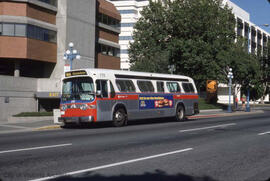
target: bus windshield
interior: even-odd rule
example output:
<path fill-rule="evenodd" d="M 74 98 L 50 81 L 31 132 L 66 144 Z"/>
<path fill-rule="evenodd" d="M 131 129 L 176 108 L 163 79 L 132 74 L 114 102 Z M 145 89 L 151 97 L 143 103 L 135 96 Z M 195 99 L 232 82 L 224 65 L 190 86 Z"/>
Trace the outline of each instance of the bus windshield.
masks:
<path fill-rule="evenodd" d="M 87 101 L 93 101 L 95 97 L 94 96 L 94 86 L 92 78 L 88 77 L 77 77 L 75 78 L 70 78 L 63 80 L 62 95 L 62 101 L 78 100 Z"/>

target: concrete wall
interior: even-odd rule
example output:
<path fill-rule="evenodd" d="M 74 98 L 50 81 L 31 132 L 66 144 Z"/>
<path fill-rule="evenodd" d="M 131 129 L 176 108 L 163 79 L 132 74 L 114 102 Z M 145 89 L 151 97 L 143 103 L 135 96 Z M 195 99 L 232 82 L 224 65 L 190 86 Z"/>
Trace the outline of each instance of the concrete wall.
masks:
<path fill-rule="evenodd" d="M 5 121 L 7 121 L 8 117 L 18 113 L 23 112 L 37 111 L 37 103 L 35 98 L 35 94 L 37 86 L 37 79 L 31 78 L 16 77 L 6 76 L 0 76 L 0 122 Z"/>
<path fill-rule="evenodd" d="M 73 60 L 73 69 L 82 68 L 93 68 L 95 61 L 95 41 L 96 11 L 96 1 L 92 0 L 82 0 L 78 1 L 70 0 L 58 0 L 58 10 L 56 18 L 56 22 L 58 30 L 57 41 L 58 50 L 57 53 L 57 63 L 53 72 L 51 78 L 61 78 L 64 68 L 65 63 L 70 63 L 67 61 L 63 60 L 64 53 L 68 48 L 68 42 L 74 42 L 74 48 L 78 51 L 81 56 L 81 60 Z"/>

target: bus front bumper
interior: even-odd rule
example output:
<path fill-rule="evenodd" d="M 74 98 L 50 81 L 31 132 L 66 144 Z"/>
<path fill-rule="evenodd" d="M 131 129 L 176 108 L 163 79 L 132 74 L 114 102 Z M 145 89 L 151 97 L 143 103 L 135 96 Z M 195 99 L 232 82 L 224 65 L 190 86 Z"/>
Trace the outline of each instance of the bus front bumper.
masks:
<path fill-rule="evenodd" d="M 88 123 L 93 122 L 94 119 L 93 116 L 88 116 L 84 117 L 59 117 L 58 120 L 59 122 L 66 123 L 78 123 L 76 124 L 83 123 Z"/>

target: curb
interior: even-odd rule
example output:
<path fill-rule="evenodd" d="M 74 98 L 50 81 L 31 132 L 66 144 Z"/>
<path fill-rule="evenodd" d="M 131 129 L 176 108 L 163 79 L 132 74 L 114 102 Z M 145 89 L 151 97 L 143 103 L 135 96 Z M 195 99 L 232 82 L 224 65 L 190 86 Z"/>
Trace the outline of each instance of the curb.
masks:
<path fill-rule="evenodd" d="M 35 131 L 48 130 L 52 129 L 56 129 L 60 128 L 60 125 L 48 125 L 50 126 L 45 126 L 37 128 L 32 129 Z"/>

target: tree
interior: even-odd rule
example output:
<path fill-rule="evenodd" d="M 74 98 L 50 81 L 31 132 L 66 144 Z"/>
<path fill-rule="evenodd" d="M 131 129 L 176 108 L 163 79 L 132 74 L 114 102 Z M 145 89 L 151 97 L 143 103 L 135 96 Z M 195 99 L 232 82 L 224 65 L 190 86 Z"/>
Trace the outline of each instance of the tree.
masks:
<path fill-rule="evenodd" d="M 135 30 L 133 36 L 134 42 L 130 44 L 129 54 L 132 65 L 130 69 L 139 71 L 162 72 L 168 72 L 168 65 L 175 65 L 176 69 L 175 73 L 187 75 L 193 77 L 199 86 L 203 86 L 207 79 L 224 80 L 226 77 L 224 70 L 228 64 L 228 59 L 225 52 L 229 50 L 234 43 L 235 35 L 234 29 L 235 25 L 234 17 L 231 11 L 227 6 L 223 6 L 220 0 L 178 0 L 172 1 L 167 0 L 162 2 L 150 2 L 149 6 L 145 7 L 142 12 L 142 16 L 136 24 L 134 28 Z"/>

